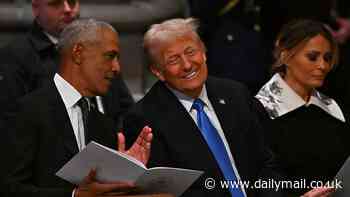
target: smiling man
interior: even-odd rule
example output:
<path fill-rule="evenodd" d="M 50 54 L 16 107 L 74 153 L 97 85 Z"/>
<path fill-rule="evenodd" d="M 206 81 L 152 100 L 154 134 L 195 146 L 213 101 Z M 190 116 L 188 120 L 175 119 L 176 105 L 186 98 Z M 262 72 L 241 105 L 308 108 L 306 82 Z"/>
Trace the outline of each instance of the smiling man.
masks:
<path fill-rule="evenodd" d="M 205 179 L 212 178 L 217 181 L 224 180 L 243 180 L 252 182 L 260 178 L 270 178 L 275 176 L 273 161 L 269 152 L 264 145 L 261 134 L 261 128 L 250 106 L 251 99 L 247 89 L 239 83 L 227 80 L 208 77 L 206 61 L 205 47 L 196 32 L 197 25 L 194 19 L 173 19 L 152 26 L 146 33 L 144 37 L 144 46 L 152 63 L 150 67 L 151 71 L 159 80 L 142 100 L 137 103 L 126 115 L 124 124 L 129 144 L 136 138 L 138 131 L 145 124 L 150 125 L 153 129 L 154 136 L 150 158 L 150 166 L 168 166 L 200 170 L 205 171 L 204 175 L 182 196 L 220 197 L 225 196 L 241 197 L 262 195 L 272 197 L 280 194 L 265 190 L 259 191 L 249 188 L 214 189 L 210 190 L 205 188 Z"/>

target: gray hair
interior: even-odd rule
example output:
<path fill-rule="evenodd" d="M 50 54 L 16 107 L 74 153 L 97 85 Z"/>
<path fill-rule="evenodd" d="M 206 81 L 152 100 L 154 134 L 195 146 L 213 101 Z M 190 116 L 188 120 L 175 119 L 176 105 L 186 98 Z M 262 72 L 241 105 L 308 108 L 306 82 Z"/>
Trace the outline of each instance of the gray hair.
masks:
<path fill-rule="evenodd" d="M 191 35 L 202 44 L 199 35 L 197 34 L 197 30 L 199 26 L 199 23 L 197 19 L 191 18 L 184 19 L 182 18 L 173 19 L 167 20 L 159 24 L 155 24 L 151 26 L 149 30 L 145 33 L 144 38 L 143 46 L 151 61 L 155 62 L 156 50 L 157 49 L 156 45 L 162 43 L 171 41 L 183 36 L 187 35 Z"/>
<path fill-rule="evenodd" d="M 77 19 L 67 26 L 64 29 L 61 33 L 60 36 L 58 44 L 58 48 L 60 52 L 61 52 L 66 49 L 73 47 L 75 44 L 80 43 L 95 43 L 99 41 L 98 34 L 98 32 L 105 28 L 112 30 L 112 31 L 117 33 L 117 32 L 111 25 L 107 23 L 102 21 L 98 21 L 94 19 Z"/>

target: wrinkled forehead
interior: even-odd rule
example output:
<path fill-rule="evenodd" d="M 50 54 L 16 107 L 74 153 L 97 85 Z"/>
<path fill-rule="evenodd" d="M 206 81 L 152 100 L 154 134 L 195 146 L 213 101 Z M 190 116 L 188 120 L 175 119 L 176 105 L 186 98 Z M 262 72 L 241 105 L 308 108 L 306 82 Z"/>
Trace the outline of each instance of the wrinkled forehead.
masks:
<path fill-rule="evenodd" d="M 195 34 L 190 33 L 186 34 L 180 35 L 166 37 L 157 39 L 154 40 L 153 45 L 152 47 L 156 48 L 161 51 L 166 51 L 167 49 L 172 47 L 176 45 L 177 46 L 184 46 L 190 44 L 199 48 L 203 46 L 202 45 L 201 41 L 197 35 Z"/>

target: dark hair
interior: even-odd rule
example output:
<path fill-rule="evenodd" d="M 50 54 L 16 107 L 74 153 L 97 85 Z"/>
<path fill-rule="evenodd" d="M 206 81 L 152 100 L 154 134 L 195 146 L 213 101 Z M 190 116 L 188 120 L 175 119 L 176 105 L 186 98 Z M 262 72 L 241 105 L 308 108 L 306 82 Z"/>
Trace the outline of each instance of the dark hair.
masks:
<path fill-rule="evenodd" d="M 272 72 L 278 72 L 284 74 L 286 70 L 285 65 L 285 60 L 291 57 L 312 38 L 318 35 L 322 35 L 325 39 L 329 41 L 331 48 L 332 57 L 331 64 L 332 66 L 338 64 L 338 46 L 336 41 L 332 35 L 328 27 L 322 23 L 317 21 L 311 20 L 302 20 L 298 19 L 300 20 L 295 20 L 283 26 L 281 30 L 276 39 L 275 48 L 273 52 L 276 60 L 272 67 Z M 282 53 L 286 50 L 291 51 L 291 54 L 288 55 L 288 57 L 283 57 Z"/>

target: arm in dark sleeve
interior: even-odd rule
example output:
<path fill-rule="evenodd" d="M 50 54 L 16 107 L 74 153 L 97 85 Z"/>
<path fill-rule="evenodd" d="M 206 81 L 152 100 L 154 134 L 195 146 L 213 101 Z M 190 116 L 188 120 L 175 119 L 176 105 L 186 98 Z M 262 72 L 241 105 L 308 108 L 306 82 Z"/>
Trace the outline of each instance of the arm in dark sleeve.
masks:
<path fill-rule="evenodd" d="M 72 185 L 63 187 L 57 186 L 56 188 L 52 187 L 39 187 L 34 184 L 36 178 L 34 174 L 38 171 L 38 164 L 37 160 L 39 149 L 40 138 L 39 135 L 40 129 L 37 122 L 41 119 L 39 114 L 33 118 L 33 112 L 27 105 L 17 104 L 16 107 L 16 113 L 9 115 L 10 117 L 8 123 L 14 127 L 8 127 L 8 131 L 4 136 L 7 153 L 2 156 L 7 167 L 7 171 L 2 181 L 3 191 L 5 196 L 9 196 L 18 197 L 16 196 L 41 197 L 47 196 L 56 197 L 71 197 L 74 186 Z M 46 172 L 39 172 L 44 174 Z"/>

